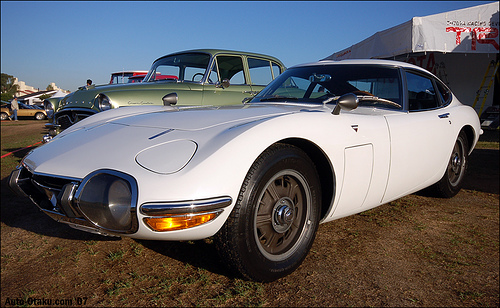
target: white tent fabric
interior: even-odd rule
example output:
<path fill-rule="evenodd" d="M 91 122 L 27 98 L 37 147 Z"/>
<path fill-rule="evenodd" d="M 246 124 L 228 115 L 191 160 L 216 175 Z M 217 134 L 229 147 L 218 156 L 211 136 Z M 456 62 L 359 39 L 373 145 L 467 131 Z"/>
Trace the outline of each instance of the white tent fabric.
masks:
<path fill-rule="evenodd" d="M 50 98 L 54 98 L 63 97 L 67 95 L 68 94 L 60 90 L 57 91 L 57 92 L 53 94 Z"/>
<path fill-rule="evenodd" d="M 337 60 L 363 58 L 388 58 L 404 54 L 424 52 L 461 53 L 499 53 L 499 2 L 494 2 L 489 4 L 422 17 L 414 17 L 410 21 L 377 33 L 366 39 L 341 51 L 335 53 L 322 60 Z"/>

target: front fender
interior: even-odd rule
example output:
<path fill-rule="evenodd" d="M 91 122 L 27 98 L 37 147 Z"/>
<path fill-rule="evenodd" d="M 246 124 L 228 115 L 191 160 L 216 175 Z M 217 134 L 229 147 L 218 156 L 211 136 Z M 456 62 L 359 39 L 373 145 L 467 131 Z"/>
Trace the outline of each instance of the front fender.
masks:
<path fill-rule="evenodd" d="M 179 83 L 168 83 L 170 84 L 151 85 L 143 87 L 138 87 L 134 89 L 130 89 L 117 91 L 107 91 L 99 93 L 106 95 L 109 99 L 114 108 L 128 106 L 159 105 L 163 105 L 163 101 L 162 99 L 166 94 L 175 93 L 178 95 L 178 105 L 201 105 L 202 101 L 202 86 Z"/>
<path fill-rule="evenodd" d="M 47 111 L 47 107 L 45 106 L 49 105 L 51 106 L 52 112 L 47 112 L 47 116 L 50 119 L 52 119 L 54 114 L 58 110 L 60 103 L 63 98 L 64 97 L 58 97 L 54 98 L 48 98 L 43 101 L 44 105 L 44 109 Z"/>

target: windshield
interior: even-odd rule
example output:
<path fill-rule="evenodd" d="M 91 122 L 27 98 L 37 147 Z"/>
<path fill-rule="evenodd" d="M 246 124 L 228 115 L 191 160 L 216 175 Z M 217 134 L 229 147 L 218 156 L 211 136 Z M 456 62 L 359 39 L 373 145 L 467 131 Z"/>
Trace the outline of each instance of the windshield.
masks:
<path fill-rule="evenodd" d="M 163 57 L 153 63 L 152 67 L 148 74 L 145 78 L 143 82 L 172 81 L 184 81 L 199 82 L 202 80 L 210 61 L 210 55 L 202 53 L 186 53 Z"/>
<path fill-rule="evenodd" d="M 398 68 L 369 65 L 319 65 L 317 66 L 308 66 L 292 68 L 287 70 L 258 94 L 251 102 L 276 101 L 297 101 L 309 103 L 322 103 L 331 98 L 335 98 L 348 93 L 353 93 L 362 98 L 359 105 L 368 104 L 379 104 L 385 107 L 401 109 L 401 88 Z M 387 101 L 393 102 L 394 104 L 387 103 Z"/>

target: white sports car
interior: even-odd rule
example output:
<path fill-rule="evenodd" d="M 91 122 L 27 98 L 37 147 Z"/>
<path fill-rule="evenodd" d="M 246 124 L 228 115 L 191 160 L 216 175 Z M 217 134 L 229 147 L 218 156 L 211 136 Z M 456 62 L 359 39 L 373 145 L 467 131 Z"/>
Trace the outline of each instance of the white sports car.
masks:
<path fill-rule="evenodd" d="M 325 61 L 292 67 L 283 73 L 248 103 L 222 107 L 191 107 L 167 106 L 126 107 L 99 113 L 72 126 L 46 144 L 31 151 L 11 175 L 8 183 L 18 193 L 28 196 L 44 212 L 54 219 L 85 231 L 150 240 L 196 240 L 214 236 L 215 245 L 228 266 L 245 277 L 259 281 L 271 281 L 289 274 L 300 265 L 311 247 L 319 224 L 367 210 L 431 186 L 443 197 L 452 197 L 460 190 L 467 167 L 468 157 L 482 132 L 477 114 L 471 107 L 461 104 L 446 86 L 433 75 L 420 68 L 406 63 L 380 60 L 348 60 L 339 62 Z"/>

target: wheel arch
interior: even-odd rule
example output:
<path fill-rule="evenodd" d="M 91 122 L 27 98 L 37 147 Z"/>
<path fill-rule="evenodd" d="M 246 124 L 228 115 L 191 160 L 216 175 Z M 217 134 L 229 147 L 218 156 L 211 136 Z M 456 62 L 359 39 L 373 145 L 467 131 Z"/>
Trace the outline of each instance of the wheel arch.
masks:
<path fill-rule="evenodd" d="M 320 179 L 322 197 L 321 195 L 322 203 L 320 221 L 324 219 L 330 211 L 333 204 L 335 184 L 335 174 L 332 166 L 326 154 L 314 143 L 308 140 L 300 138 L 290 138 L 279 141 L 279 143 L 289 144 L 297 147 L 304 151 L 314 163 Z"/>
<path fill-rule="evenodd" d="M 473 127 L 469 125 L 465 125 L 460 131 L 464 131 L 467 138 L 468 147 L 468 154 L 470 155 L 475 145 L 475 141 L 478 141 L 476 140 L 475 139 L 475 133 Z"/>

